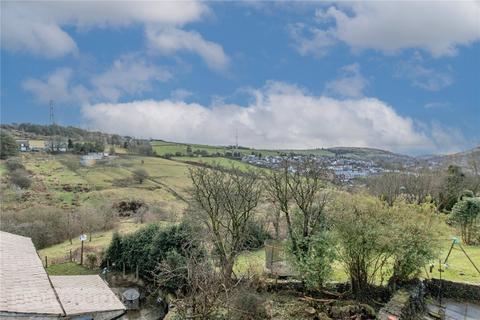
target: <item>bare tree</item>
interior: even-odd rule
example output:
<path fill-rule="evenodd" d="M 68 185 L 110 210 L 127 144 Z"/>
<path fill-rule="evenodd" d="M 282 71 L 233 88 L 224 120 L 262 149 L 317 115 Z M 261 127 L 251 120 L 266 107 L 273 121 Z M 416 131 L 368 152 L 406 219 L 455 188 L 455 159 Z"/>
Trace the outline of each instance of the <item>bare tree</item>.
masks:
<path fill-rule="evenodd" d="M 200 257 L 196 255 L 188 255 L 181 264 L 164 261 L 158 265 L 155 274 L 156 283 L 161 287 L 168 286 L 168 283 L 173 282 L 180 285 L 176 293 L 175 306 L 176 304 L 176 312 L 184 319 L 210 319 L 213 314 L 221 302 L 220 300 L 224 295 L 226 288 L 223 284 L 223 276 L 214 270 L 216 269 L 204 257 Z"/>
<path fill-rule="evenodd" d="M 217 255 L 218 255 L 225 280 L 230 281 L 232 276 L 234 262 L 236 257 L 242 249 L 246 234 L 246 228 L 253 218 L 254 211 L 257 206 L 262 192 L 259 176 L 253 171 L 240 171 L 234 168 L 227 171 L 221 168 L 211 169 L 200 167 L 190 169 L 190 175 L 193 185 L 191 195 L 195 206 L 198 210 L 200 218 L 207 228 Z"/>
<path fill-rule="evenodd" d="M 304 241 L 321 229 L 323 225 L 324 211 L 328 198 L 328 192 L 325 191 L 323 181 L 326 177 L 326 171 L 312 160 L 308 160 L 292 168 L 286 160 L 280 170 L 270 172 L 265 175 L 265 188 L 271 201 L 285 216 L 288 231 L 288 235 L 292 245 L 292 250 L 294 254 L 308 251 L 308 244 Z M 293 218 L 297 218 L 298 222 L 294 224 Z"/>

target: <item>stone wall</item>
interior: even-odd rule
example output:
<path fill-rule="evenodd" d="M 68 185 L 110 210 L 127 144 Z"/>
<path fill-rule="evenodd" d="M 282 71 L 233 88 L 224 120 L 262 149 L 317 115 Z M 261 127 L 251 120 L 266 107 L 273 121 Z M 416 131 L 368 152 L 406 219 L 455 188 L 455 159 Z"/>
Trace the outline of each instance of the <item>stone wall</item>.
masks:
<path fill-rule="evenodd" d="M 405 320 L 414 319 L 416 315 L 424 310 L 424 303 L 425 287 L 421 281 L 406 288 L 398 289 L 390 300 L 378 313 L 378 319 L 383 320 Z"/>
<path fill-rule="evenodd" d="M 436 279 L 424 280 L 424 282 L 426 287 L 427 293 L 434 297 L 438 297 L 441 288 L 441 294 L 443 298 L 450 298 L 459 300 L 470 301 L 480 301 L 480 284 L 474 284 L 455 282 L 444 280 Z"/>

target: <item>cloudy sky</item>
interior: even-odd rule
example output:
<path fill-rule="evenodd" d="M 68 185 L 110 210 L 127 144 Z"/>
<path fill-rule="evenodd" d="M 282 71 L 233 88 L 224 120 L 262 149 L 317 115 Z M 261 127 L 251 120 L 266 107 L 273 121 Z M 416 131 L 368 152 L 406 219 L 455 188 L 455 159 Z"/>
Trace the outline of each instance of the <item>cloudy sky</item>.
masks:
<path fill-rule="evenodd" d="M 270 148 L 311 148 L 337 146 L 367 146 L 414 154 L 454 152 L 480 144 L 480 1 L 422 1 L 314 2 L 171 2 L 85 1 L 35 2 L 1 1 L 1 123 L 21 122 L 49 123 L 49 100 L 54 100 L 56 123 L 142 137 L 174 141 L 222 145 L 234 143 L 236 131 L 243 146 Z"/>

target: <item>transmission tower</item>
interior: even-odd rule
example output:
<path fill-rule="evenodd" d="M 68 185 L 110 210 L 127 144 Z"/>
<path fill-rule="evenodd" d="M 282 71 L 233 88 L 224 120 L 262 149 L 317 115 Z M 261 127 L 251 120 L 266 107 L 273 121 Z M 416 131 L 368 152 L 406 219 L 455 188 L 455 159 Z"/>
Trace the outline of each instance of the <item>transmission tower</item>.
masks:
<path fill-rule="evenodd" d="M 55 124 L 54 115 L 54 101 L 52 100 L 50 100 L 49 107 L 50 112 L 49 117 L 49 119 L 50 125 L 54 125 Z"/>

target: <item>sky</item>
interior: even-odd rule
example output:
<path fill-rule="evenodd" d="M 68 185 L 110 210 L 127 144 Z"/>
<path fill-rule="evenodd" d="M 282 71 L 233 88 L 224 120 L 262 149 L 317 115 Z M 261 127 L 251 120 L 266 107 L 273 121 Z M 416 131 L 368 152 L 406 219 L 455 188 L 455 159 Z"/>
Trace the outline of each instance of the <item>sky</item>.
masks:
<path fill-rule="evenodd" d="M 1 1 L 1 122 L 49 124 L 49 102 L 53 99 L 56 123 L 144 138 L 152 138 L 170 141 L 219 145 L 234 144 L 236 134 L 240 145 L 259 148 L 290 149 L 348 146 L 380 148 L 407 154 L 451 153 L 480 145 L 480 1 L 261 2 L 249 1 L 214 2 L 46 1 Z"/>

